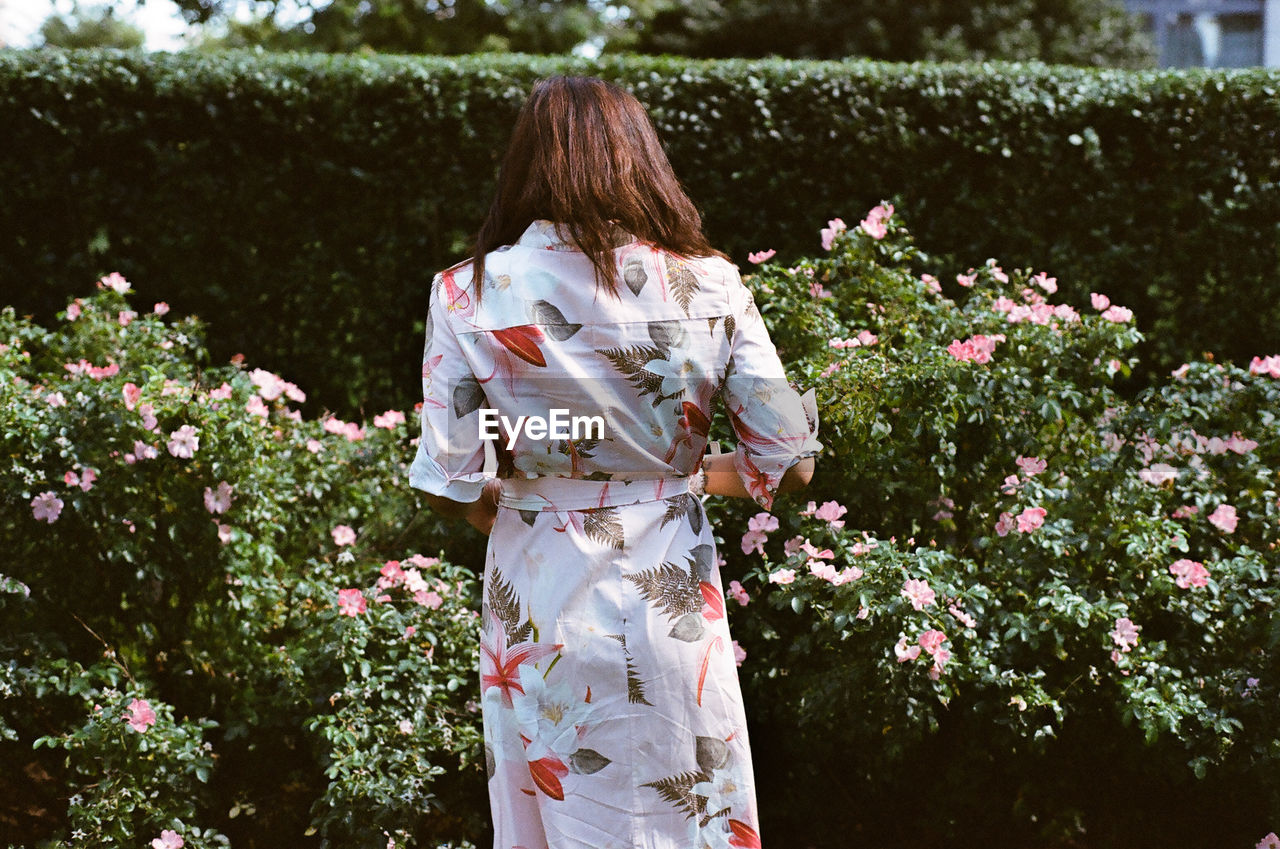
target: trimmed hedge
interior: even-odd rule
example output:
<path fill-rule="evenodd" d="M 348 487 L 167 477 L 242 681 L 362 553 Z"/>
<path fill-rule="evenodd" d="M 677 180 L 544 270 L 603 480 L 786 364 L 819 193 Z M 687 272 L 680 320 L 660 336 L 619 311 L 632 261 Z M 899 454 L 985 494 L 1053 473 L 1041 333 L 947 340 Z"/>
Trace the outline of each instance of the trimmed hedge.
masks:
<path fill-rule="evenodd" d="M 207 318 L 215 358 L 238 352 L 313 388 L 313 402 L 346 411 L 397 406 L 416 400 L 418 345 L 431 274 L 462 256 L 490 201 L 497 162 L 519 105 L 534 79 L 555 72 L 592 73 L 621 82 L 651 108 L 677 171 L 704 212 L 710 237 L 742 263 L 750 249 L 777 248 L 784 259 L 815 249 L 814 218 L 855 215 L 885 196 L 913 210 L 919 243 L 937 254 L 997 258 L 1009 265 L 1036 264 L 1063 279 L 1065 297 L 1083 307 L 1091 290 L 1105 290 L 1147 319 L 1147 361 L 1165 369 L 1203 350 L 1241 362 L 1280 349 L 1280 303 L 1272 296 L 1280 265 L 1280 77 L 1276 71 L 1118 72 L 1024 64 L 967 65 L 679 60 L 666 58 L 372 57 L 230 53 L 214 55 L 120 52 L 0 51 L 0 125 L 6 128 L 0 171 L 0 277 L 17 309 L 48 317 L 67 302 L 67 283 L 117 270 L 163 291 L 177 310 Z"/>

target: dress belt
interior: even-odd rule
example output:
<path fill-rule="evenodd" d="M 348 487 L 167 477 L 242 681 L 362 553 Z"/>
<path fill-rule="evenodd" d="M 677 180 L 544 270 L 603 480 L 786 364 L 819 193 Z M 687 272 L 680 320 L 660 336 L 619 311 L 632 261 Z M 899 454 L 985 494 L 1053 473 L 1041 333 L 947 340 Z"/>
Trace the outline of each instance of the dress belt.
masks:
<path fill-rule="evenodd" d="M 502 478 L 503 490 L 499 500 L 501 506 L 522 510 L 545 511 L 571 511 L 620 506 L 660 500 L 689 492 L 689 481 L 688 477 L 603 481 L 547 476 L 529 478 Z"/>

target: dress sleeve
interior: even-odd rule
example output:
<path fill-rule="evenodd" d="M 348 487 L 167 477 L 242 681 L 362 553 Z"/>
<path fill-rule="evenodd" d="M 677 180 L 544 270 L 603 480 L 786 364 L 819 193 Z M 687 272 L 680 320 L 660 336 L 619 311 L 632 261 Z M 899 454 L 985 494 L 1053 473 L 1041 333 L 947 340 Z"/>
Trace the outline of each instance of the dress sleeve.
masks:
<path fill-rule="evenodd" d="M 735 467 L 749 493 L 766 510 L 771 508 L 780 481 L 786 471 L 802 458 L 814 456 L 823 448 L 817 438 L 818 428 L 816 405 L 812 389 L 802 396 L 787 382 L 785 371 L 749 289 L 738 280 L 730 288 L 730 310 L 734 323 L 726 375 L 722 388 L 722 396 L 737 440 L 734 459 Z"/>
<path fill-rule="evenodd" d="M 438 274 L 434 281 L 426 325 L 426 337 L 422 371 L 423 401 L 421 409 L 421 432 L 416 455 L 409 472 L 410 486 L 460 502 L 474 502 L 479 498 L 488 478 L 484 473 L 484 444 L 479 435 L 479 410 L 486 404 L 483 390 L 475 377 L 448 317 L 447 300 L 451 297 Z"/>

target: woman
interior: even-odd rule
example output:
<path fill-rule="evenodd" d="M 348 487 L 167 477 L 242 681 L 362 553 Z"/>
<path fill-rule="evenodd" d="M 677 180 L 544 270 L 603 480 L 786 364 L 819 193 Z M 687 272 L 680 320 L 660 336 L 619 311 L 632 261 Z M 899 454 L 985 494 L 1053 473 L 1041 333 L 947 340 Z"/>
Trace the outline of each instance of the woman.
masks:
<path fill-rule="evenodd" d="M 705 493 L 753 498 L 768 510 L 776 493 L 808 483 L 817 450 L 816 425 L 785 376 L 756 307 L 733 265 L 706 242 L 696 209 L 680 187 L 641 104 L 616 86 L 594 78 L 556 77 L 537 83 L 520 113 L 472 259 L 437 275 L 427 323 L 421 441 L 409 477 L 440 513 L 465 519 L 490 536 L 483 581 L 481 694 L 495 849 L 690 849 L 761 846 L 746 725 L 712 530 L 696 494 L 705 468 Z M 735 453 L 703 457 L 714 396 L 722 396 L 739 443 Z M 497 480 L 483 471 L 486 437 L 502 457 Z"/>

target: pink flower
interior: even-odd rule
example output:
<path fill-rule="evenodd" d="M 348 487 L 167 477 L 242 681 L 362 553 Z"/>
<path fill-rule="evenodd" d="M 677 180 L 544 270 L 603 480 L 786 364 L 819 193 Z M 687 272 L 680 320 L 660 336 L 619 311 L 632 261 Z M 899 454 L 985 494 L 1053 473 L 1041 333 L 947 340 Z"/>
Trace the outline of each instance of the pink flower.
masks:
<path fill-rule="evenodd" d="M 1012 514 L 1006 511 L 1000 513 L 994 529 L 998 536 L 1004 537 L 1014 528 L 1015 524 Z"/>
<path fill-rule="evenodd" d="M 961 286 L 967 288 L 973 287 L 975 284 L 977 279 L 977 275 L 971 268 L 969 274 L 956 274 L 956 282 Z"/>
<path fill-rule="evenodd" d="M 860 228 L 868 235 L 877 240 L 883 239 L 887 232 L 887 221 L 893 215 L 894 209 L 893 204 L 881 204 L 871 209 L 866 216 L 860 223 Z"/>
<path fill-rule="evenodd" d="M 779 521 L 777 517 L 767 512 L 759 512 L 748 521 L 749 530 L 767 533 L 777 530 L 779 526 Z"/>
<path fill-rule="evenodd" d="M 142 425 L 146 430 L 153 431 L 157 429 L 158 425 L 158 419 L 154 416 L 152 404 L 140 404 L 136 410 L 142 418 Z"/>
<path fill-rule="evenodd" d="M 1050 277 L 1043 271 L 1031 279 L 1033 283 L 1039 286 L 1047 293 L 1052 294 L 1056 292 L 1058 288 L 1056 278 Z"/>
<path fill-rule="evenodd" d="M 56 408 L 66 406 L 65 396 L 60 391 L 55 391 L 45 396 L 45 400 L 50 407 Z"/>
<path fill-rule="evenodd" d="M 121 327 L 127 327 L 137 315 L 136 311 L 128 310 L 123 310 L 118 312 L 118 322 Z"/>
<path fill-rule="evenodd" d="M 382 414 L 375 416 L 373 423 L 375 427 L 392 430 L 399 424 L 404 424 L 406 420 L 404 414 L 397 410 L 389 410 Z"/>
<path fill-rule="evenodd" d="M 770 259 L 776 254 L 776 250 L 771 249 L 763 251 L 748 253 L 748 261 L 754 264 L 760 264 Z"/>
<path fill-rule="evenodd" d="M 863 570 L 855 566 L 850 566 L 843 569 L 833 577 L 829 579 L 833 585 L 838 586 L 851 581 L 856 580 L 864 575 Z"/>
<path fill-rule="evenodd" d="M 171 432 L 167 446 L 169 453 L 176 458 L 190 459 L 199 448 L 198 430 L 190 425 L 183 425 L 178 430 Z"/>
<path fill-rule="evenodd" d="M 338 603 L 341 615 L 354 617 L 366 611 L 368 606 L 361 590 L 357 588 L 341 589 L 338 594 Z"/>
<path fill-rule="evenodd" d="M 939 648 L 934 656 L 934 662 L 931 666 L 928 673 L 931 680 L 937 681 L 940 677 L 944 670 L 945 663 L 949 661 L 951 656 L 949 651 Z"/>
<path fill-rule="evenodd" d="M 151 459 L 155 459 L 158 455 L 158 449 L 154 446 L 148 444 L 140 440 L 135 440 L 133 450 L 133 454 L 138 460 Z"/>
<path fill-rule="evenodd" d="M 430 609 L 439 609 L 444 601 L 439 593 L 433 590 L 420 590 L 414 594 L 415 601 L 420 605 L 424 606 Z"/>
<path fill-rule="evenodd" d="M 921 276 L 921 281 L 925 286 L 928 291 L 934 294 L 940 294 L 942 290 L 940 282 L 935 276 L 926 273 Z"/>
<path fill-rule="evenodd" d="M 1016 475 L 1007 475 L 1001 487 L 1001 492 L 1007 495 L 1015 494 L 1021 485 L 1020 478 Z"/>
<path fill-rule="evenodd" d="M 284 391 L 284 380 L 273 373 L 256 367 L 249 375 L 251 380 L 258 388 L 258 392 L 264 400 L 270 401 L 278 398 Z"/>
<path fill-rule="evenodd" d="M 82 313 L 81 300 L 77 299 L 69 304 L 66 311 L 67 320 L 75 320 L 79 318 Z"/>
<path fill-rule="evenodd" d="M 267 418 L 269 415 L 269 409 L 261 396 L 254 394 L 245 405 L 245 410 L 250 414 L 262 418 Z"/>
<path fill-rule="evenodd" d="M 1039 507 L 1029 508 L 1023 510 L 1016 518 L 1017 524 L 1017 529 L 1019 533 L 1028 533 L 1042 527 L 1047 511 L 1043 508 Z"/>
<path fill-rule="evenodd" d="M 232 527 L 215 521 L 219 542 L 224 545 L 230 542 L 232 535 Z"/>
<path fill-rule="evenodd" d="M 742 586 L 740 582 L 736 580 L 731 580 L 729 587 L 729 595 L 737 601 L 740 606 L 745 606 L 749 603 L 750 599 L 749 595 Z"/>
<path fill-rule="evenodd" d="M 992 277 L 998 282 L 1004 284 L 1008 283 L 1009 281 L 1008 275 L 1004 272 L 1000 266 L 989 260 L 987 264 L 991 272 Z"/>
<path fill-rule="evenodd" d="M 811 559 L 807 561 L 806 565 L 812 575 L 821 579 L 834 583 L 838 578 L 839 574 L 832 565 L 820 560 Z"/>
<path fill-rule="evenodd" d="M 221 481 L 218 485 L 216 490 L 205 486 L 203 499 L 206 508 L 210 513 L 217 514 L 226 512 L 229 508 L 233 499 L 231 485 L 225 481 Z"/>
<path fill-rule="evenodd" d="M 1007 297 L 1002 295 L 996 298 L 992 303 L 992 307 L 993 311 L 1008 314 L 1018 307 L 1019 305 Z"/>
<path fill-rule="evenodd" d="M 1238 520 L 1236 509 L 1232 505 L 1222 504 L 1217 507 L 1207 518 L 1209 522 L 1218 528 L 1223 532 L 1229 534 L 1234 532 L 1237 526 Z"/>
<path fill-rule="evenodd" d="M 742 550 L 744 554 L 758 553 L 764 555 L 763 545 L 767 540 L 767 534 L 756 530 L 750 530 L 742 536 L 740 544 Z"/>
<path fill-rule="evenodd" d="M 998 334 L 989 337 L 981 334 L 976 334 L 964 342 L 953 340 L 946 350 L 958 361 L 972 361 L 982 364 L 989 362 L 997 344 L 1006 340 L 1004 334 Z"/>
<path fill-rule="evenodd" d="M 1126 323 L 1132 320 L 1133 314 L 1131 310 L 1125 307 L 1114 305 L 1105 310 L 1102 314 L 1102 318 L 1113 323 Z"/>
<path fill-rule="evenodd" d="M 1169 570 L 1176 578 L 1176 584 L 1181 588 L 1203 587 L 1207 585 L 1209 573 L 1202 563 L 1183 558 L 1176 561 L 1170 565 Z"/>
<path fill-rule="evenodd" d="M 156 302 L 153 308 L 154 315 L 162 316 L 170 312 L 170 306 L 165 302 Z"/>
<path fill-rule="evenodd" d="M 1037 457 L 1031 457 L 1019 456 L 1015 462 L 1025 477 L 1030 478 L 1046 470 L 1047 466 L 1047 462 Z"/>
<path fill-rule="evenodd" d="M 1250 373 L 1255 375 L 1268 376 L 1280 378 L 1280 355 L 1273 355 L 1265 358 L 1256 356 L 1251 360 L 1249 369 Z"/>
<path fill-rule="evenodd" d="M 58 519 L 63 508 L 63 503 L 53 491 L 46 491 L 35 496 L 31 502 L 32 513 L 35 521 L 45 521 L 50 524 Z"/>
<path fill-rule="evenodd" d="M 209 398 L 212 400 L 228 400 L 232 395 L 232 388 L 229 383 L 223 382 L 220 387 L 209 391 Z"/>
<path fill-rule="evenodd" d="M 948 639 L 942 631 L 935 629 L 930 629 L 921 634 L 918 641 L 921 648 L 932 656 L 940 649 L 942 643 Z"/>
<path fill-rule="evenodd" d="M 141 396 L 141 389 L 132 382 L 128 382 L 122 388 L 122 393 L 126 408 L 131 411 L 134 410 Z"/>
<path fill-rule="evenodd" d="M 344 524 L 340 524 L 332 529 L 331 535 L 335 544 L 339 546 L 346 546 L 354 544 L 356 537 L 355 531 L 350 527 Z"/>
<path fill-rule="evenodd" d="M 404 581 L 405 577 L 405 573 L 400 564 L 400 561 L 390 560 L 384 563 L 380 570 L 381 577 L 379 581 L 379 586 L 396 586 Z"/>
<path fill-rule="evenodd" d="M 731 641 L 736 665 L 740 666 L 746 658 L 747 654 L 744 649 L 743 650 L 736 639 Z"/>
<path fill-rule="evenodd" d="M 812 547 L 806 538 L 798 535 L 786 541 L 783 546 L 784 554 L 789 557 L 799 552 L 805 547 Z M 806 514 L 801 515 L 812 515 L 811 513 Z"/>
<path fill-rule="evenodd" d="M 957 619 L 968 628 L 972 628 L 976 627 L 976 620 L 970 615 L 954 604 L 948 605 L 948 611 Z"/>
<path fill-rule="evenodd" d="M 152 840 L 152 849 L 181 849 L 185 846 L 183 838 L 174 831 L 169 829 L 166 829 L 161 831 L 161 836 Z"/>
<path fill-rule="evenodd" d="M 801 550 L 806 553 L 809 557 L 819 559 L 834 559 L 834 554 L 830 548 L 819 550 L 806 539 L 800 546 Z"/>
<path fill-rule="evenodd" d="M 156 723 L 156 716 L 148 701 L 134 698 L 127 707 L 128 713 L 125 717 L 131 729 L 138 732 L 145 732 L 148 727 Z"/>
<path fill-rule="evenodd" d="M 87 492 L 91 489 L 98 476 L 97 471 L 92 468 L 84 468 L 80 475 L 79 486 L 83 492 Z"/>
<path fill-rule="evenodd" d="M 318 440 L 312 438 L 307 440 L 305 447 L 310 453 L 319 453 L 323 448 L 323 444 Z"/>
<path fill-rule="evenodd" d="M 927 581 L 915 579 L 908 579 L 904 585 L 901 594 L 910 600 L 913 608 L 918 611 L 929 605 L 934 603 L 936 596 L 935 592 L 929 587 Z"/>
<path fill-rule="evenodd" d="M 831 250 L 837 235 L 848 230 L 845 224 L 839 217 L 828 221 L 828 227 L 820 231 L 822 246 L 824 250 Z"/>
<path fill-rule="evenodd" d="M 1106 310 L 1111 304 L 1110 300 L 1106 295 L 1098 293 L 1090 293 L 1091 304 L 1094 309 L 1100 311 Z"/>
<path fill-rule="evenodd" d="M 809 294 L 816 299 L 832 298 L 832 293 L 824 287 L 820 281 L 814 280 L 809 285 Z"/>
<path fill-rule="evenodd" d="M 795 569 L 782 568 L 772 572 L 769 577 L 770 582 L 782 585 L 789 584 L 793 582 L 795 578 Z"/>
<path fill-rule="evenodd" d="M 825 521 L 834 529 L 838 529 L 844 526 L 844 522 L 839 518 L 847 513 L 847 508 L 834 501 L 829 501 L 823 503 L 813 514 L 815 518 Z"/>
<path fill-rule="evenodd" d="M 77 474 L 74 470 L 69 470 L 64 475 L 64 483 L 68 486 L 74 487 L 79 485 L 79 479 Z"/>
<path fill-rule="evenodd" d="M 1239 432 L 1234 432 L 1226 441 L 1226 449 L 1241 455 L 1245 454 L 1257 448 L 1258 444 L 1256 441 L 1242 437 Z"/>
<path fill-rule="evenodd" d="M 918 645 L 907 646 L 907 639 L 904 635 L 894 646 L 894 652 L 898 662 L 905 662 L 916 659 L 919 655 L 922 648 Z"/>
<path fill-rule="evenodd" d="M 126 279 L 117 272 L 113 272 L 100 279 L 97 283 L 98 288 L 109 288 L 120 294 L 126 294 L 130 289 L 130 285 Z"/>
<path fill-rule="evenodd" d="M 1156 463 L 1139 471 L 1139 478 L 1143 481 L 1149 484 L 1159 486 L 1176 479 L 1177 475 L 1177 470 L 1173 467 L 1164 463 Z"/>
<path fill-rule="evenodd" d="M 829 377 L 841 367 L 842 363 L 839 361 L 835 361 L 826 367 L 819 375 L 819 377 L 824 379 Z"/>
<path fill-rule="evenodd" d="M 1128 617 L 1116 619 L 1114 629 L 1110 633 L 1114 643 L 1123 651 L 1127 652 L 1137 644 L 1138 636 L 1141 627 L 1135 625 Z"/>
<path fill-rule="evenodd" d="M 1192 505 L 1182 505 L 1174 510 L 1171 517 L 1175 519 L 1188 518 L 1199 513 L 1199 507 Z"/>
<path fill-rule="evenodd" d="M 1280 849 L 1280 839 L 1274 831 L 1264 836 L 1260 842 L 1256 845 L 1255 849 Z"/>

